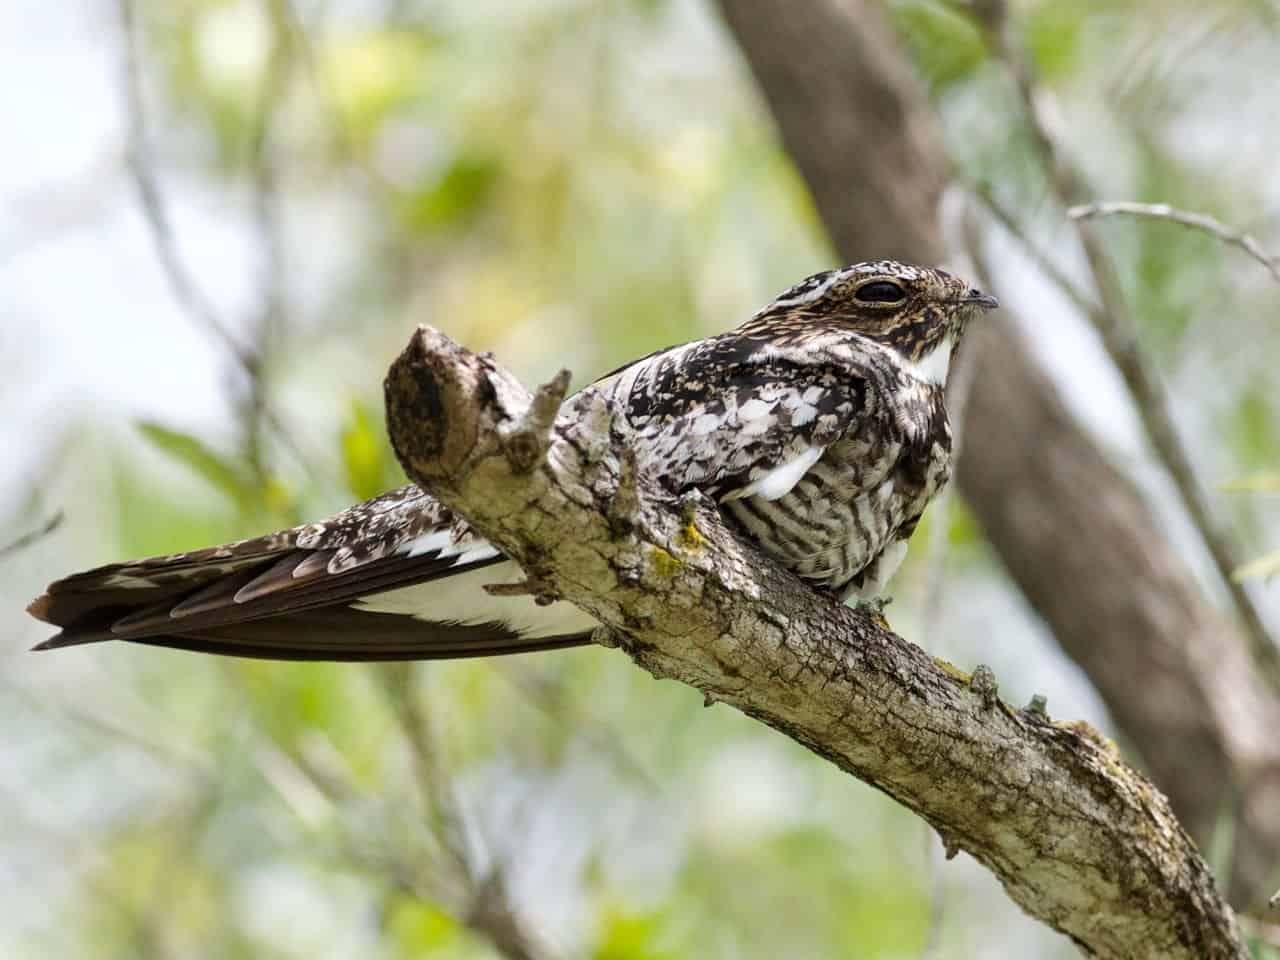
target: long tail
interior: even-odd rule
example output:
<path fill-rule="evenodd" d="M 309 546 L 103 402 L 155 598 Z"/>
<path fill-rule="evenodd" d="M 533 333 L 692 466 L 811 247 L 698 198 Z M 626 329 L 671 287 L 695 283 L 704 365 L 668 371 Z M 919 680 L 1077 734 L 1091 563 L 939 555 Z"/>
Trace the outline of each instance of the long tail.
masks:
<path fill-rule="evenodd" d="M 115 639 L 217 654 L 289 660 L 390 660 L 471 657 L 560 648 L 589 642 L 594 620 L 568 603 L 537 606 L 530 597 L 490 597 L 484 585 L 519 579 L 520 569 L 448 516 L 447 510 L 416 488 L 409 486 L 356 506 L 331 519 L 254 539 L 186 553 L 105 566 L 57 580 L 27 608 L 33 616 L 62 629 L 34 649 L 44 650 Z"/>

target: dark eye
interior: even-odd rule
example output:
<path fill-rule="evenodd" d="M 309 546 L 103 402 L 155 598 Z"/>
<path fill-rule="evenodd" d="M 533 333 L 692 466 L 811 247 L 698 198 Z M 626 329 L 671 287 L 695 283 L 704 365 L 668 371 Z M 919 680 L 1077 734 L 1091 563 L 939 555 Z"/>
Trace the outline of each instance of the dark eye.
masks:
<path fill-rule="evenodd" d="M 872 281 L 863 285 L 856 290 L 855 297 L 858 301 L 868 303 L 895 303 L 904 300 L 906 295 L 902 287 L 892 281 Z"/>

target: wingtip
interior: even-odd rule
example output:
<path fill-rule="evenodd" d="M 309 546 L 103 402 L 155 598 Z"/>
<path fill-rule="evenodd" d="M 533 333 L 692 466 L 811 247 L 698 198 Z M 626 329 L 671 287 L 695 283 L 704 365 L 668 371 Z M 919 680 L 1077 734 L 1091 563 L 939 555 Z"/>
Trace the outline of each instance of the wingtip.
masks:
<path fill-rule="evenodd" d="M 46 640 L 36 644 L 30 648 L 30 652 L 40 652 L 97 642 L 107 638 L 92 635 L 68 636 L 64 631 Z"/>
<path fill-rule="evenodd" d="M 31 647 L 31 652 L 39 652 L 84 644 L 107 638 L 83 631 L 69 634 L 65 629 L 53 636 Z M 66 627 L 66 620 L 59 622 L 53 609 L 54 597 L 47 591 L 29 603 L 26 608 L 27 613 L 38 620 L 61 627 Z"/>

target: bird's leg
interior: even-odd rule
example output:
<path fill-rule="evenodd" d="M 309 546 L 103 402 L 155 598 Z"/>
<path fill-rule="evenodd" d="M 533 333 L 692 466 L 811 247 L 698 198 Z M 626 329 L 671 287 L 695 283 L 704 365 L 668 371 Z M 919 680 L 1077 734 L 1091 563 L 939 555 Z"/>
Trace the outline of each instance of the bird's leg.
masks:
<path fill-rule="evenodd" d="M 893 601 L 892 597 L 884 596 L 860 597 L 853 606 L 855 610 L 883 619 L 883 612 Z"/>
<path fill-rule="evenodd" d="M 884 615 L 884 609 L 892 603 L 892 597 L 884 596 L 872 596 L 870 597 L 859 597 L 853 605 L 853 609 L 857 612 L 867 616 L 883 629 L 887 630 L 892 629 Z"/>

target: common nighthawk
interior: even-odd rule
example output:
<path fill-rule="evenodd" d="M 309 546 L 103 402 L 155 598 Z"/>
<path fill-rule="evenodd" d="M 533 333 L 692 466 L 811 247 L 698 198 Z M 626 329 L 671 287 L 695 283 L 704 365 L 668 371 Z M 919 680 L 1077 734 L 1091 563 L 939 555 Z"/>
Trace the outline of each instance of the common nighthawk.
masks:
<path fill-rule="evenodd" d="M 732 331 L 653 353 L 598 380 L 594 386 L 616 401 L 631 425 L 638 463 L 675 494 L 694 489 L 714 499 L 737 532 L 809 583 L 842 598 L 875 596 L 902 560 L 908 539 L 928 502 L 948 479 L 951 441 L 943 388 L 953 353 L 970 317 L 998 306 L 995 300 L 940 270 L 880 260 L 820 273 L 801 281 Z M 214 653 L 284 659 L 359 660 L 447 658 L 548 649 L 586 643 L 596 623 L 567 601 L 538 606 L 531 597 L 491 597 L 483 585 L 519 578 L 520 570 L 427 493 L 412 484 L 356 505 L 329 519 L 249 540 L 175 555 L 104 566 L 57 581 L 27 609 L 62 630 L 37 650 L 114 639 Z"/>

